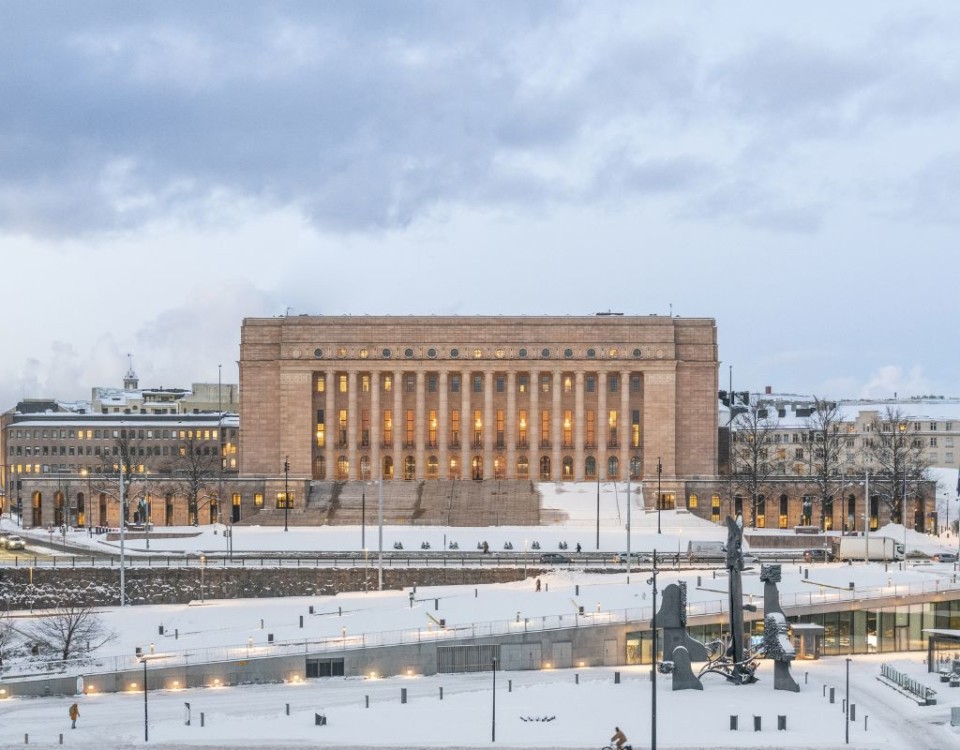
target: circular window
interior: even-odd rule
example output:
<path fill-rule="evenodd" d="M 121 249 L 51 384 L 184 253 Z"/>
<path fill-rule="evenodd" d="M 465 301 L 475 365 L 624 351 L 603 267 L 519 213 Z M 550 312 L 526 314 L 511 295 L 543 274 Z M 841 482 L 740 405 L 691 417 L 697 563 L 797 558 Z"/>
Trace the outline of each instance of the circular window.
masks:
<path fill-rule="evenodd" d="M 478 348 L 473 350 L 473 357 L 477 359 L 478 359 L 482 357 L 482 350 Z"/>
<path fill-rule="evenodd" d="M 504 358 L 506 353 L 504 349 L 500 348 L 495 351 L 495 355 L 497 359 L 502 359 Z"/>
<path fill-rule="evenodd" d="M 429 358 L 434 358 L 437 356 L 437 350 L 434 348 L 429 348 L 427 352 Z"/>
<path fill-rule="evenodd" d="M 640 358 L 642 357 L 642 353 L 641 349 L 637 348 L 636 347 L 633 351 L 633 357 L 636 358 Z"/>
<path fill-rule="evenodd" d="M 527 349 L 525 348 L 521 348 L 518 353 L 520 358 L 526 358 L 528 355 Z"/>
<path fill-rule="evenodd" d="M 315 358 L 319 358 L 318 359 L 323 357 L 323 350 L 319 348 L 315 349 L 314 354 Z"/>
<path fill-rule="evenodd" d="M 344 347 L 340 347 L 337 352 L 338 357 L 342 358 L 347 356 L 347 349 Z"/>
<path fill-rule="evenodd" d="M 406 348 L 404 351 L 404 356 L 407 358 L 411 358 L 414 356 L 414 352 L 412 348 Z"/>
<path fill-rule="evenodd" d="M 364 348 L 359 351 L 359 355 L 361 359 L 367 359 L 369 355 L 368 349 Z"/>
<path fill-rule="evenodd" d="M 298 348 L 294 348 L 292 351 L 292 356 L 295 358 L 300 358 L 302 354 L 301 350 Z"/>
<path fill-rule="evenodd" d="M 586 354 L 588 358 L 594 358 L 596 357 L 596 353 L 595 349 L 591 348 L 587 350 Z"/>
<path fill-rule="evenodd" d="M 385 358 L 390 358 L 392 354 L 391 350 L 388 348 L 384 348 L 382 351 L 382 357 Z"/>
<path fill-rule="evenodd" d="M 619 355 L 619 350 L 616 348 L 611 348 L 609 352 L 609 356 L 612 357 L 618 357 Z"/>
<path fill-rule="evenodd" d="M 573 354 L 573 350 L 569 348 L 568 348 L 564 350 L 564 357 L 567 358 L 572 358 Z"/>
<path fill-rule="evenodd" d="M 550 355 L 550 350 L 547 348 L 543 348 L 541 351 L 541 357 L 544 358 L 548 358 Z"/>
<path fill-rule="evenodd" d="M 459 356 L 459 351 L 457 348 L 453 348 L 450 350 L 450 354 L 451 358 L 458 358 Z"/>

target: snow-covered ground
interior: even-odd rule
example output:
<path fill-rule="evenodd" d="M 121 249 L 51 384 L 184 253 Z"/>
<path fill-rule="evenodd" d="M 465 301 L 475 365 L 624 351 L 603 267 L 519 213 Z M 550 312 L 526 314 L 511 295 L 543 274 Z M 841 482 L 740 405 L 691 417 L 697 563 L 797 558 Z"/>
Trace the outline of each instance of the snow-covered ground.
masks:
<path fill-rule="evenodd" d="M 622 683 L 614 684 L 611 667 L 496 674 L 496 743 L 492 742 L 493 674 L 322 679 L 307 683 L 151 692 L 149 697 L 150 744 L 157 747 L 282 748 L 315 745 L 331 747 L 602 747 L 619 724 L 636 748 L 649 746 L 651 687 L 649 667 L 621 667 Z M 103 652 L 130 655 L 137 646 L 159 653 L 249 645 L 263 647 L 269 631 L 280 641 L 432 627 L 427 614 L 444 616 L 448 627 L 483 622 L 571 615 L 577 602 L 593 617 L 616 613 L 643 620 L 650 616 L 650 589 L 644 572 L 603 574 L 561 569 L 542 576 L 543 591 L 535 593 L 532 579 L 503 585 L 420 587 L 410 607 L 407 590 L 282 599 L 227 601 L 103 610 L 102 618 L 118 636 Z M 757 685 L 735 687 L 714 676 L 705 677 L 705 691 L 671 691 L 669 677 L 657 676 L 659 748 L 734 747 L 845 748 L 842 704 L 846 663 L 842 656 L 812 662 L 795 662 L 793 672 L 802 685 L 800 694 L 772 690 L 772 664 L 762 664 Z M 854 656 L 850 664 L 851 702 L 856 705 L 857 721 L 850 725 L 850 746 L 866 748 L 941 748 L 958 746 L 960 736 L 949 724 L 949 706 L 960 705 L 960 689 L 950 689 L 925 672 L 922 653 Z M 143 743 L 143 694 L 128 693 L 0 700 L 0 747 L 20 746 L 29 733 L 30 746 L 53 747 L 63 732 L 65 746 L 124 747 Z M 424 540 L 437 550 L 452 541 L 469 550 L 485 539 L 494 551 L 510 540 L 516 552 L 538 540 L 543 552 L 556 550 L 560 541 L 592 551 L 596 545 L 596 488 L 558 485 L 544 503 L 567 514 L 566 522 L 552 527 L 481 528 L 386 527 L 384 549 L 401 540 L 407 549 L 418 549 Z M 836 564 L 784 565 L 783 604 L 849 595 L 837 590 L 854 581 L 858 597 L 905 592 L 912 587 L 955 586 L 954 565 L 924 564 Z M 293 528 L 237 527 L 234 551 L 361 549 L 359 527 Z M 656 517 L 637 500 L 631 510 L 631 549 L 685 550 L 688 539 L 725 539 L 724 529 L 685 513 L 662 512 L 659 535 Z M 676 580 L 686 580 L 691 612 L 725 600 L 724 574 L 667 567 L 658 579 L 661 588 Z M 626 549 L 625 486 L 602 485 L 600 547 L 609 551 Z M 921 708 L 876 680 L 881 661 L 891 662 L 940 693 L 939 705 Z M 224 550 L 222 529 L 202 528 L 188 539 L 151 540 L 151 552 L 195 552 Z M 956 549 L 956 539 L 906 532 L 910 550 Z M 762 588 L 755 570 L 744 574 L 744 593 L 760 598 Z M 71 730 L 66 709 L 76 699 L 81 707 L 77 730 Z M 75 531 L 69 540 L 103 548 L 103 540 Z M 376 550 L 377 528 L 366 528 L 367 548 Z M 887 527 L 880 531 L 902 541 L 903 527 Z M 729 731 L 730 714 L 739 715 L 740 731 Z M 778 715 L 787 716 L 787 731 L 775 730 Z M 327 715 L 327 726 L 314 725 L 315 712 Z M 192 725 L 184 725 L 185 702 L 191 705 Z M 761 716 L 762 732 L 753 732 L 753 716 Z M 400 688 L 407 688 L 408 703 L 400 704 Z M 835 688 L 836 704 L 828 703 L 829 686 Z M 26 532 L 43 542 L 46 533 Z"/>

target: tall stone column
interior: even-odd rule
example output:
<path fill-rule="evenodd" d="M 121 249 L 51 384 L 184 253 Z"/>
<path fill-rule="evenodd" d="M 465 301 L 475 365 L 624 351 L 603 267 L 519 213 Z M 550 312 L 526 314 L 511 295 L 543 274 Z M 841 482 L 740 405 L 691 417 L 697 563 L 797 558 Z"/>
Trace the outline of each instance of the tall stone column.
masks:
<path fill-rule="evenodd" d="M 574 475 L 576 481 L 584 481 L 584 425 L 585 421 L 584 408 L 584 373 L 581 369 L 575 372 L 575 383 L 574 434 Z"/>
<path fill-rule="evenodd" d="M 359 466 L 359 456 L 357 448 L 357 428 L 360 417 L 358 406 L 358 372 L 352 369 L 348 373 L 348 389 L 347 454 L 349 465 L 349 479 L 354 479 L 360 477 Z"/>
<path fill-rule="evenodd" d="M 528 453 L 530 478 L 535 482 L 539 481 L 540 439 L 540 412 L 539 399 L 540 393 L 539 372 L 531 370 L 529 375 L 530 381 L 530 393 L 527 436 L 529 449 Z"/>
<path fill-rule="evenodd" d="M 561 419 L 562 371 L 554 370 L 552 380 L 551 433 L 551 466 L 552 480 L 557 481 L 562 480 L 561 461 L 562 442 Z"/>
<path fill-rule="evenodd" d="M 325 370 L 325 443 L 324 454 L 327 480 L 335 480 L 337 476 L 337 460 L 338 453 L 337 444 L 339 428 L 335 404 L 335 395 L 337 386 L 335 369 Z"/>
<path fill-rule="evenodd" d="M 603 480 L 607 480 L 607 444 L 609 433 L 607 406 L 607 394 L 608 390 L 607 373 L 601 370 L 597 372 L 598 382 L 598 400 L 596 430 L 597 428 L 597 450 L 598 476 Z"/>
<path fill-rule="evenodd" d="M 620 386 L 620 410 L 621 414 L 618 426 L 619 438 L 621 443 L 620 454 L 621 466 L 625 467 L 625 471 L 621 474 L 625 480 L 629 477 L 629 457 L 631 453 L 630 440 L 630 428 L 629 393 L 629 387 L 630 371 L 622 371 L 620 374 L 621 381 Z"/>
<path fill-rule="evenodd" d="M 437 444 L 439 468 L 439 479 L 449 479 L 449 465 L 448 452 L 449 430 L 448 407 L 448 372 L 444 369 L 439 372 L 438 380 L 439 396 L 437 433 Z"/>
<path fill-rule="evenodd" d="M 426 455 L 425 446 L 426 441 L 425 430 L 426 426 L 425 389 L 425 372 L 421 369 L 416 372 L 415 440 L 416 450 L 415 454 L 416 466 L 416 480 L 423 480 L 426 475 L 425 459 Z"/>
<path fill-rule="evenodd" d="M 470 395 L 471 391 L 470 372 L 465 370 L 461 375 L 461 477 L 468 480 L 472 478 L 470 458 L 471 458 L 473 433 L 473 419 L 470 407 L 471 403 Z"/>
<path fill-rule="evenodd" d="M 381 466 L 380 462 L 381 450 L 381 439 L 382 416 L 380 404 L 380 371 L 371 371 L 370 376 L 371 399 L 370 414 L 370 480 L 377 480 L 380 476 Z"/>
<path fill-rule="evenodd" d="M 516 479 L 516 467 L 517 417 L 516 392 L 516 383 L 517 373 L 511 370 L 506 373 L 507 400 L 505 430 L 506 456 L 506 477 L 511 480 Z"/>
<path fill-rule="evenodd" d="M 660 459 L 662 464 L 662 480 L 674 480 L 676 475 L 675 437 L 676 413 L 676 371 L 664 369 L 644 371 L 643 436 L 643 458 L 645 475 L 656 477 L 657 460 Z"/>
<path fill-rule="evenodd" d="M 489 479 L 493 478 L 494 447 L 495 429 L 493 395 L 494 372 L 488 369 L 483 372 L 484 383 L 483 387 L 484 403 L 483 418 L 484 422 L 483 435 L 483 479 Z"/>
<path fill-rule="evenodd" d="M 403 412 L 403 373 L 400 369 L 394 372 L 393 393 L 393 447 L 392 451 L 393 465 L 393 478 L 402 477 L 404 454 L 403 444 L 405 433 L 405 416 Z"/>

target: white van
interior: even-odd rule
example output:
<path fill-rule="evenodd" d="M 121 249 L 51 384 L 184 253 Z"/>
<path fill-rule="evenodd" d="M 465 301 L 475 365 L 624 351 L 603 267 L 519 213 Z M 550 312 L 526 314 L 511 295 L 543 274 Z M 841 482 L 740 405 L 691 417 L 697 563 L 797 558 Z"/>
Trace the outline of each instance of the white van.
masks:
<path fill-rule="evenodd" d="M 726 561 L 726 546 L 724 542 L 718 541 L 703 541 L 691 540 L 688 544 L 687 556 L 689 561 L 693 562 L 700 561 Z"/>

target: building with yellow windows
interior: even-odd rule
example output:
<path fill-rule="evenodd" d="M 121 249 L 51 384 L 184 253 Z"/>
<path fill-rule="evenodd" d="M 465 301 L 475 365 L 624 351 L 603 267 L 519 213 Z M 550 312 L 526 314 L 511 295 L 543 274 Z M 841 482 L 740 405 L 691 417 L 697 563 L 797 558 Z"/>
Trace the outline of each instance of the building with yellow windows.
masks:
<path fill-rule="evenodd" d="M 363 317 L 343 316 L 305 316 L 245 319 L 242 328 L 240 370 L 241 416 L 241 475 L 276 475 L 287 469 L 286 477 L 319 482 L 382 479 L 391 482 L 479 480 L 520 481 L 606 481 L 657 477 L 659 467 L 662 490 L 673 494 L 685 478 L 714 477 L 717 469 L 717 329 L 713 319 L 600 314 L 592 316 Z"/>

